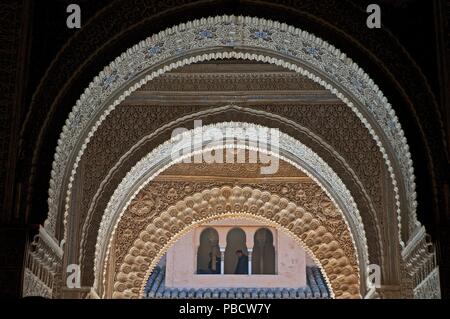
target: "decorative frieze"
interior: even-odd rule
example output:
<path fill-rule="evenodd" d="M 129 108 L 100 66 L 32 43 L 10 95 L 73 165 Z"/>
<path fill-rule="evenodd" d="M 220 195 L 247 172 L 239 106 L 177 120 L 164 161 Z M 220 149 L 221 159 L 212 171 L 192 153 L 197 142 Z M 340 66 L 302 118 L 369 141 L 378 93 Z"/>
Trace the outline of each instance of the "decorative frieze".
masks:
<path fill-rule="evenodd" d="M 383 168 L 383 159 L 371 137 L 350 109 L 341 103 L 337 104 L 301 105 L 268 105 L 255 108 L 230 105 L 204 110 L 200 108 L 182 107 L 149 107 L 145 106 L 133 107 L 119 107 L 110 116 L 109 120 L 104 122 L 91 141 L 80 163 L 83 174 L 76 177 L 77 183 L 82 183 L 83 195 L 77 197 L 81 203 L 77 209 L 77 218 L 83 222 L 82 241 L 80 252 L 80 262 L 86 269 L 82 276 L 89 274 L 89 280 L 84 284 L 93 283 L 92 262 L 99 225 L 106 206 L 120 181 L 137 161 L 153 150 L 158 144 L 166 141 L 167 137 L 161 137 L 159 132 L 173 129 L 195 119 L 208 117 L 213 114 L 212 121 L 220 122 L 224 118 L 241 119 L 249 122 L 253 120 L 264 124 L 266 119 L 270 119 L 270 127 L 280 127 L 280 131 L 288 131 L 293 136 L 315 150 L 319 156 L 333 168 L 351 192 L 360 209 L 365 224 L 365 229 L 372 245 L 368 247 L 377 263 L 383 252 L 375 247 L 383 245 L 376 240 L 378 220 L 385 219 L 380 213 L 384 211 L 382 188 L 388 175 Z M 193 166 L 187 169 L 200 173 L 198 169 L 201 165 Z M 301 170 L 295 169 L 286 174 L 293 176 Z M 216 169 L 224 169 L 223 165 L 215 163 Z M 390 202 L 388 206 L 394 209 L 396 203 Z M 290 129 L 292 124 L 295 128 L 295 133 Z M 390 227 L 395 231 L 395 224 Z M 238 169 L 235 164 L 232 169 Z"/>
<path fill-rule="evenodd" d="M 135 93 L 150 91 L 148 92 L 163 91 L 181 92 L 192 91 L 222 91 L 226 92 L 243 91 L 304 91 L 309 92 L 316 91 L 326 91 L 324 88 L 315 82 L 295 72 L 289 71 L 281 67 L 273 66 L 275 70 L 265 72 L 261 64 L 257 64 L 257 71 L 247 72 L 243 71 L 237 72 L 220 72 L 220 70 L 208 69 L 204 72 L 199 72 L 198 68 L 193 69 L 192 66 L 185 66 L 181 72 L 165 73 L 139 88 Z M 239 70 L 238 65 L 234 67 Z M 192 69 L 192 73 L 187 71 Z"/>

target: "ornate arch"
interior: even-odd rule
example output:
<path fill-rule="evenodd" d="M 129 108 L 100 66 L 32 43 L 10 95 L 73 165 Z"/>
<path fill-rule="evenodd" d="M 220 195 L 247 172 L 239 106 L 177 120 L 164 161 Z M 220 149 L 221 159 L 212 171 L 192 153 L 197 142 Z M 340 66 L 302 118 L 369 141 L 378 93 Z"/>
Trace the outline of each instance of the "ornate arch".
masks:
<path fill-rule="evenodd" d="M 286 131 L 283 136 L 289 135 L 294 136 L 304 145 L 303 139 L 297 137 L 296 133 L 300 132 L 322 147 L 328 153 L 333 154 L 333 158 L 335 157 L 349 173 L 356 184 L 360 185 L 362 195 L 369 202 L 369 195 L 364 189 L 362 182 L 344 158 L 334 150 L 333 146 L 329 145 L 324 139 L 313 132 L 309 129 L 292 120 L 280 115 L 250 108 L 244 108 L 234 105 L 226 105 L 221 107 L 211 108 L 184 116 L 162 126 L 144 137 L 133 145 L 133 147 L 123 154 L 107 174 L 102 183 L 106 183 L 107 180 L 111 179 L 115 171 L 118 170 L 123 162 L 132 157 L 141 159 L 141 155 L 137 156 L 133 155 L 136 149 L 140 148 L 147 142 L 155 138 L 160 141 L 159 135 L 166 130 L 171 131 L 180 126 L 189 126 L 192 121 L 196 119 L 201 119 L 209 122 L 205 116 L 212 116 L 213 122 L 206 127 L 219 123 L 221 118 L 216 117 L 220 115 L 230 115 L 230 112 L 236 112 L 235 120 L 243 117 L 241 115 L 245 116 L 246 121 L 253 123 L 257 127 L 259 123 L 267 123 L 263 120 L 271 119 L 270 127 L 275 127 L 284 133 Z M 92 202 L 83 226 L 82 237 L 82 243 L 86 240 L 85 236 L 91 224 L 91 218 L 90 214 L 93 213 L 93 206 L 96 204 Z M 376 211 L 372 204 L 369 204 L 366 209 L 371 212 L 370 217 L 374 220 L 376 225 L 378 225 Z M 159 145 L 152 145 L 144 148 L 140 153 L 143 157 Z M 133 166 L 136 162 L 132 161 L 128 166 L 122 169 L 125 175 Z M 99 197 L 103 190 L 99 187 L 94 197 Z M 319 157 L 325 154 L 314 150 Z M 237 122 L 228 124 L 238 126 L 241 124 Z M 81 246 L 79 255 L 83 256 L 83 249 Z M 314 149 L 313 144 L 307 144 L 309 148 Z M 379 234 L 379 229 L 375 228 L 375 233 Z M 288 132 L 287 127 L 295 129 Z M 120 180 L 113 185 L 119 185 Z M 247 115 L 254 116 L 248 119 Z M 294 140 L 291 136 L 288 140 Z M 330 167 L 332 166 L 327 162 Z"/>
<path fill-rule="evenodd" d="M 396 242 L 395 203 L 389 202 L 391 212 L 389 226 L 391 230 L 388 241 L 383 241 L 380 226 L 386 220 L 376 215 L 380 210 L 371 205 L 368 190 L 364 184 L 364 180 L 360 180 L 358 176 L 357 167 L 353 167 L 347 153 L 343 153 L 317 132 L 312 130 L 313 126 L 306 127 L 304 122 L 299 122 L 302 113 L 291 112 L 278 114 L 274 109 L 241 107 L 234 105 L 227 105 L 215 108 L 195 109 L 193 113 L 189 112 L 171 122 L 159 127 L 155 130 L 152 128 L 148 130 L 146 135 L 134 141 L 125 148 L 128 152 L 122 152 L 101 176 L 106 176 L 101 185 L 109 185 L 105 187 L 94 188 L 101 199 L 96 201 L 93 208 L 84 219 L 84 223 L 80 248 L 78 256 L 78 262 L 82 267 L 82 281 L 84 285 L 92 285 L 94 281 L 94 265 L 95 245 L 102 216 L 110 199 L 119 183 L 138 161 L 159 145 L 168 139 L 171 131 L 178 127 L 191 127 L 194 119 L 201 119 L 206 124 L 213 124 L 231 120 L 248 122 L 265 126 L 277 128 L 289 135 L 294 137 L 310 148 L 324 160 L 339 176 L 352 195 L 356 202 L 362 217 L 367 238 L 370 262 L 383 265 L 383 277 L 389 283 L 389 276 L 400 276 L 390 270 L 391 265 L 401 263 L 394 255 L 391 259 L 382 245 L 387 242 Z M 105 134 L 111 129 L 118 127 L 113 120 L 102 128 Z M 376 147 L 372 151 L 377 152 L 376 145 L 371 141 L 368 133 L 365 140 Z M 120 112 L 112 115 L 112 120 L 128 109 L 124 108 Z M 352 115 L 350 110 L 343 105 L 339 108 Z M 104 143 L 90 144 L 91 150 Z M 82 160 L 81 164 L 94 159 L 87 157 Z M 361 123 L 357 123 L 361 131 L 365 130 Z M 376 163 L 383 165 L 382 158 Z M 400 247 L 396 244 L 395 248 L 398 252 Z M 355 124 L 359 120 L 354 116 Z M 132 121 L 127 125 L 133 125 Z M 345 139 L 341 143 L 345 145 Z M 74 225 L 70 219 L 70 225 Z M 364 165 L 359 168 L 363 169 Z"/>
<path fill-rule="evenodd" d="M 120 267 L 120 271 L 115 278 L 112 298 L 135 298 L 143 296 L 144 286 L 154 267 L 165 252 L 183 235 L 194 228 L 199 224 L 219 219 L 233 217 L 257 219 L 287 233 L 291 237 L 306 250 L 322 270 L 333 297 L 344 298 L 360 298 L 360 288 L 358 266 L 351 263 L 349 258 L 336 240 L 335 236 L 330 230 L 323 226 L 322 222 L 300 207 L 284 198 L 272 194 L 248 187 L 226 187 L 208 189 L 190 196 L 170 207 L 155 219 L 138 235 Z M 352 251 L 356 254 L 356 248 Z"/>
<path fill-rule="evenodd" d="M 279 155 L 265 149 L 252 148 L 255 150 L 271 154 L 278 157 L 304 172 L 318 184 L 331 200 L 342 216 L 350 230 L 352 241 L 355 246 L 359 260 L 361 274 L 365 278 L 366 270 L 369 260 L 367 242 L 364 227 L 357 207 L 349 191 L 340 179 L 322 159 L 310 149 L 286 134 L 280 133 Z M 177 135 L 170 140 L 156 148 L 133 167 L 122 181 L 113 194 L 103 215 L 98 234 L 96 247 L 94 267 L 95 278 L 94 287 L 99 285 L 100 272 L 104 267 L 106 257 L 111 246 L 111 240 L 121 218 L 132 201 L 148 182 L 172 165 L 195 154 L 197 152 L 190 152 L 176 160 L 171 160 L 171 153 L 175 141 L 179 143 Z M 240 134 L 235 130 L 226 130 L 230 128 L 249 127 L 262 127 L 247 123 L 226 122 L 202 127 L 205 129 L 212 127 L 223 131 L 223 137 L 230 138 L 239 137 L 232 134 Z M 198 134 L 199 128 L 182 133 L 187 136 Z M 247 145 L 238 144 L 233 144 L 233 147 L 244 149 L 253 149 Z M 215 146 L 211 149 L 218 149 L 229 147 L 231 145 Z M 257 137 L 249 137 L 249 142 L 255 142 Z M 190 149 L 190 143 L 179 147 Z M 181 140 L 188 141 L 187 137 Z M 201 152 L 209 150 L 204 148 Z"/>
<path fill-rule="evenodd" d="M 425 193 L 426 200 L 420 200 L 435 212 L 434 207 L 430 207 L 433 200 L 438 201 L 434 196 L 442 195 L 436 188 L 441 184 L 437 178 L 445 165 L 445 152 L 441 146 L 443 140 L 439 130 L 439 116 L 435 101 L 423 75 L 399 43 L 386 29 L 376 34 L 381 37 L 373 36 L 366 30 L 352 32 L 355 25 L 350 22 L 343 21 L 340 15 L 336 15 L 336 20 L 329 19 L 329 9 L 317 5 L 312 1 L 304 1 L 294 9 L 290 1 L 280 0 L 273 5 L 268 1 L 243 1 L 248 7 L 251 2 L 260 6 L 264 4 L 269 7 L 277 9 L 276 13 L 263 13 L 267 16 L 277 18 L 277 13 L 285 11 L 288 16 L 283 19 L 297 25 L 301 25 L 305 20 L 314 24 L 311 28 L 315 33 L 324 35 L 328 32 L 334 36 L 338 35 L 343 42 L 352 46 L 348 48 L 347 52 L 357 52 L 354 58 L 360 54 L 364 57 L 359 60 L 364 69 L 377 79 L 377 82 L 383 85 L 383 90 L 395 104 L 401 117 L 407 133 L 414 145 L 418 145 L 417 149 L 412 149 L 416 160 L 425 159 L 429 169 L 429 173 L 424 169 L 420 172 L 425 175 L 426 182 L 421 181 L 421 185 L 432 185 L 427 189 L 422 189 L 421 194 Z M 60 109 L 67 101 L 71 99 L 78 88 L 71 84 L 73 79 L 79 80 L 80 74 L 84 76 L 97 67 L 85 66 L 84 61 L 99 61 L 109 53 L 105 53 L 114 41 L 118 42 L 130 33 L 136 34 L 135 30 L 137 25 L 148 27 L 155 22 L 160 12 L 153 11 L 149 16 L 148 11 L 140 10 L 149 6 L 148 2 L 129 5 L 126 0 L 114 2 L 100 14 L 93 19 L 97 23 L 91 23 L 74 37 L 57 57 L 46 74 L 42 85 L 39 86 L 37 93 L 33 98 L 30 114 L 22 132 L 24 136 L 25 145 L 37 145 L 37 147 L 22 146 L 26 163 L 30 162 L 34 165 L 39 162 L 41 147 L 46 138 L 48 127 L 55 123 L 60 124 L 51 118 L 55 109 Z M 412 235 L 402 255 L 408 267 L 417 265 L 417 257 L 421 252 L 416 253 L 415 250 L 426 251 L 416 243 L 423 240 L 424 228 Z M 142 15 L 132 13 L 132 18 L 126 17 L 131 22 L 123 29 L 119 21 L 114 28 L 106 28 L 104 24 L 110 22 L 104 16 L 114 16 L 118 9 L 122 10 L 126 4 L 128 10 L 135 13 L 141 11 Z M 66 74 L 70 81 L 58 81 L 65 84 L 62 89 L 53 86 L 54 78 L 56 74 Z M 34 167 L 27 167 L 31 187 L 35 176 L 46 170 L 33 171 Z M 67 72 L 60 72 L 67 58 L 81 63 L 72 63 L 71 70 Z M 355 15 L 358 10 L 352 5 L 337 6 L 339 11 L 350 10 Z M 81 43 L 89 43 L 82 52 L 72 53 L 78 51 L 70 49 Z M 382 50 L 376 50 L 380 38 L 387 40 L 387 47 Z M 194 2 L 198 4 L 206 1 L 181 1 L 178 10 L 187 8 L 183 4 Z M 412 79 L 424 90 L 417 90 L 415 86 L 406 85 Z M 86 35 L 95 34 L 101 34 L 100 42 L 97 37 L 88 41 Z M 61 201 L 56 205 L 64 206 L 62 195 L 66 187 L 61 188 Z M 47 225 L 51 236 L 55 234 L 51 227 Z M 382 69 L 381 74 L 373 70 L 379 67 Z M 159 10 L 164 12 L 163 17 L 168 17 L 167 10 Z M 296 16 L 302 16 L 303 20 L 295 21 Z M 101 50 L 97 50 L 98 42 L 102 44 Z M 408 119 L 413 119 L 413 125 L 408 123 Z M 38 143 L 26 143 L 31 140 Z M 93 29 L 100 32 L 91 33 Z M 420 141 L 414 142 L 414 137 Z M 320 27 L 316 31 L 313 27 Z M 192 4 L 191 9 L 196 7 Z M 296 12 L 291 14 L 287 11 Z M 140 22 L 133 26 L 136 21 Z"/>
<path fill-rule="evenodd" d="M 313 79 L 333 92 L 355 111 L 357 115 L 366 126 L 376 141 L 382 152 L 389 170 L 396 195 L 396 202 L 399 214 L 400 199 L 405 199 L 410 213 L 410 231 L 418 226 L 415 216 L 415 190 L 412 165 L 406 140 L 393 110 L 378 88 L 362 70 L 342 53 L 327 43 L 303 31 L 276 22 L 250 18 L 225 16 L 199 20 L 172 28 L 150 38 L 129 50 L 110 65 L 96 77 L 77 103 L 67 122 L 60 139 L 55 157 L 49 194 L 49 217 L 45 226 L 53 232 L 61 200 L 61 192 L 65 188 L 63 180 L 73 153 L 82 135 L 87 133 L 87 138 L 82 145 L 74 164 L 68 183 L 67 193 L 69 197 L 78 162 L 90 138 L 101 123 L 120 101 L 147 81 L 164 72 L 182 65 L 209 59 L 224 58 L 235 58 L 254 59 L 283 66 L 301 73 Z M 203 54 L 188 58 L 183 58 L 189 51 L 189 47 L 185 47 L 175 40 L 182 34 L 184 40 L 206 50 L 215 46 L 223 47 L 223 52 Z M 169 63 L 145 76 L 143 72 L 155 64 L 175 56 L 180 56 L 178 61 Z M 110 97 L 119 87 L 130 87 L 117 99 L 111 101 Z M 230 51 L 231 46 L 235 49 L 244 44 L 259 50 L 259 54 L 249 52 L 242 48 L 236 51 Z M 236 28 L 242 32 L 244 38 L 231 41 L 229 36 Z M 399 166 L 403 182 L 398 184 L 394 166 Z M 324 78 L 333 83 L 340 83 L 338 89 L 326 82 Z M 275 42 L 282 35 L 288 42 Z M 94 118 L 98 119 L 92 129 L 88 130 Z M 382 140 L 388 142 L 389 148 L 385 149 Z M 98 112 L 110 105 L 103 114 Z M 405 191 L 399 195 L 398 191 L 404 187 Z M 329 68 L 332 64 L 339 66 L 334 69 Z M 206 30 L 213 26 L 214 31 Z M 273 56 L 282 56 L 285 60 Z M 66 201 L 66 213 L 69 205 Z M 381 140 L 378 133 L 383 134 Z M 395 154 L 389 156 L 391 150 Z"/>
<path fill-rule="evenodd" d="M 161 127 L 161 131 L 167 127 L 171 130 L 187 124 L 182 121 L 192 120 L 197 118 L 201 118 L 201 116 L 215 114 L 219 114 L 224 111 L 231 110 L 244 111 L 250 114 L 256 114 L 277 120 L 281 123 L 286 123 L 307 134 L 330 152 L 334 152 L 331 146 L 327 145 L 327 143 L 306 128 L 300 126 L 288 119 L 286 119 L 275 114 L 269 113 L 259 110 L 243 108 L 233 105 L 229 105 L 221 107 L 214 108 L 188 115 L 175 121 Z M 289 149 L 294 148 L 295 150 L 291 153 L 285 149 L 281 150 L 285 158 L 291 162 L 297 163 L 297 168 L 304 169 L 296 157 L 305 157 L 303 153 L 303 149 L 307 149 L 311 146 L 306 147 L 303 143 L 297 141 L 286 133 L 282 133 L 282 146 L 284 149 L 286 145 L 290 143 Z M 353 219 L 352 225 L 359 225 L 353 229 L 355 229 L 360 242 L 367 248 L 360 248 L 370 250 L 366 243 L 367 239 L 365 238 L 365 234 L 371 231 L 371 228 L 364 224 L 363 220 L 364 216 L 359 217 L 360 213 L 355 210 L 347 208 L 350 207 L 357 207 L 356 203 L 352 202 L 354 200 L 346 200 L 342 206 L 347 206 L 346 210 L 348 210 L 350 215 L 358 216 L 357 219 Z M 170 153 L 171 146 L 168 144 L 173 143 L 173 140 L 160 146 L 158 150 L 153 151 L 153 147 L 151 149 L 153 152 L 145 157 L 142 161 L 148 161 L 148 163 L 141 166 L 137 171 L 142 170 L 138 174 L 144 175 L 146 171 L 160 160 L 162 162 L 168 162 L 169 156 L 164 160 L 157 157 L 166 152 Z M 87 242 L 86 236 L 88 232 L 88 229 L 91 225 L 91 219 L 88 214 L 83 226 L 82 234 L 79 257 L 79 263 L 82 264 L 84 263 L 85 252 L 83 243 Z M 259 126 L 246 123 L 233 122 L 235 123 L 218 123 L 205 126 L 203 128 L 219 127 L 225 132 L 227 127 L 233 128 L 246 127 L 261 127 Z M 154 136 L 156 136 L 160 130 L 159 130 L 145 137 L 137 144 L 133 148 L 133 150 L 123 155 L 121 161 L 131 156 L 131 152 L 139 145 L 145 142 L 142 141 L 148 140 Z M 375 214 L 375 209 L 373 206 L 369 206 L 371 214 L 369 215 L 375 224 L 375 233 L 379 235 L 378 222 L 377 216 Z M 316 153 L 309 150 L 306 156 L 314 161 L 313 158 L 321 158 L 317 153 L 312 158 L 309 154 Z M 344 159 L 339 157 L 339 155 L 335 154 L 350 172 L 352 170 L 346 163 Z M 375 254 L 371 254 L 371 262 L 381 263 L 381 261 L 374 261 Z M 359 183 L 361 183 L 356 175 L 352 173 L 352 177 Z M 383 253 L 383 249 L 382 246 L 377 251 L 382 257 Z M 107 237 L 97 238 L 100 242 L 104 242 Z M 113 208 L 107 208 L 109 215 L 117 206 Z M 95 236 L 99 236 L 97 234 L 98 226 L 95 226 Z M 101 189 L 99 189 L 95 196 L 100 196 Z M 327 166 L 331 172 L 333 169 L 327 162 Z M 328 181 L 322 183 L 324 189 L 327 185 Z M 339 190 L 344 183 L 339 181 Z M 332 189 L 336 184 L 332 183 L 329 189 Z M 337 179 L 337 174 L 334 174 L 333 180 Z M 273 124 L 274 126 L 278 128 L 278 122 Z M 126 187 L 120 192 L 126 193 Z M 324 164 L 325 160 L 321 160 L 320 165 Z M 111 171 L 106 179 L 111 178 Z M 361 255 L 369 256 L 369 252 L 368 252 Z M 130 166 L 126 171 L 131 170 L 133 166 Z M 104 229 L 104 225 L 99 227 L 100 229 Z M 118 186 L 120 180 L 114 185 Z M 154 163 L 150 164 L 150 160 L 154 161 Z M 145 175 L 150 181 L 149 175 Z M 329 178 L 325 177 L 322 179 L 325 180 Z M 103 209 L 100 213 L 104 214 Z M 309 164 L 314 166 L 313 162 Z M 195 134 L 194 130 L 191 134 Z M 108 196 L 108 201 L 111 201 Z M 153 172 L 156 171 L 152 168 Z M 348 189 L 347 185 L 344 186 Z M 312 175 L 315 175 L 313 171 Z M 154 176 L 157 176 L 156 172 Z M 349 195 L 351 193 L 347 191 Z M 360 218 L 360 221 L 356 220 Z M 368 260 L 368 257 L 364 258 Z M 287 144 L 284 142 L 287 141 Z M 369 196 L 365 193 L 366 196 Z M 119 165 L 119 163 L 115 165 Z"/>

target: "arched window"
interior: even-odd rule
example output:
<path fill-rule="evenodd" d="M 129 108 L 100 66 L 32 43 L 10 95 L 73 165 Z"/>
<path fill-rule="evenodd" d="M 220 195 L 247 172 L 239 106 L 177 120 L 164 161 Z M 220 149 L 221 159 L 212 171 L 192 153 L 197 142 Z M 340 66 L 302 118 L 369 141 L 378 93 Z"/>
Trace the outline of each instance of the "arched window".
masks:
<path fill-rule="evenodd" d="M 227 237 L 227 244 L 225 252 L 225 257 L 224 274 L 248 274 L 248 253 L 246 243 L 246 236 L 244 231 L 240 228 L 233 228 L 228 232 Z M 241 254 L 237 254 L 236 251 L 241 251 Z"/>
<path fill-rule="evenodd" d="M 219 243 L 219 237 L 217 231 L 213 228 L 205 228 L 200 235 L 200 244 L 198 248 L 197 257 L 197 274 L 221 274 L 221 266 L 220 251 L 218 243 Z"/>
<path fill-rule="evenodd" d="M 272 233 L 269 229 L 265 228 L 261 228 L 255 233 L 254 238 L 254 244 L 252 256 L 252 274 L 275 274 L 275 249 L 273 243 L 273 237 Z"/>

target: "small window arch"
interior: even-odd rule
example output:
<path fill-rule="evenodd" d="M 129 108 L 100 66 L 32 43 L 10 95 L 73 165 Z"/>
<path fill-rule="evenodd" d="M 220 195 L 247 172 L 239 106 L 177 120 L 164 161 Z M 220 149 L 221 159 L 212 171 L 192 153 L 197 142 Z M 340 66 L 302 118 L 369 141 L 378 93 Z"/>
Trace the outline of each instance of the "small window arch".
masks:
<path fill-rule="evenodd" d="M 224 274 L 248 274 L 248 253 L 246 243 L 246 235 L 244 231 L 240 228 L 233 228 L 228 232 L 227 237 L 227 243 L 225 253 L 225 257 Z M 242 257 L 238 259 L 237 251 L 242 251 Z M 247 263 L 245 262 L 247 259 Z"/>
<path fill-rule="evenodd" d="M 215 229 L 210 227 L 203 230 L 200 235 L 200 244 L 198 248 L 197 255 L 197 274 L 221 274 L 221 257 L 219 245 L 219 237 L 218 233 Z"/>
<path fill-rule="evenodd" d="M 252 274 L 275 274 L 275 248 L 273 242 L 273 234 L 269 229 L 265 228 L 259 228 L 254 235 L 254 245 L 252 255 Z"/>

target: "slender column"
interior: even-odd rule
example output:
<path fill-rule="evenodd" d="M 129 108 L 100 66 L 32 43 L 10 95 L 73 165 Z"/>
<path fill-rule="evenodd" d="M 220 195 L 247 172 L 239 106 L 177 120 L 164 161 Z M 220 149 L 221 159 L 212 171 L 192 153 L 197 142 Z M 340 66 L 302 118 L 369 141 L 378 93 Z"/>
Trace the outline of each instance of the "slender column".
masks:
<path fill-rule="evenodd" d="M 248 275 L 251 275 L 252 273 L 252 252 L 253 248 L 248 248 Z"/>
<path fill-rule="evenodd" d="M 246 235 L 246 243 L 248 255 L 248 275 L 251 275 L 252 273 L 252 254 L 254 246 L 254 237 L 256 229 L 255 227 L 246 227 L 244 231 L 245 231 Z"/>
<path fill-rule="evenodd" d="M 215 230 L 217 230 L 219 237 L 219 245 L 221 257 L 221 275 L 224 275 L 224 271 L 225 265 L 224 260 L 225 262 L 225 251 L 227 243 L 226 238 L 228 228 L 223 227 L 219 227 Z"/>
<path fill-rule="evenodd" d="M 224 275 L 224 263 L 225 251 L 225 247 L 220 247 L 221 261 L 221 275 Z"/>

